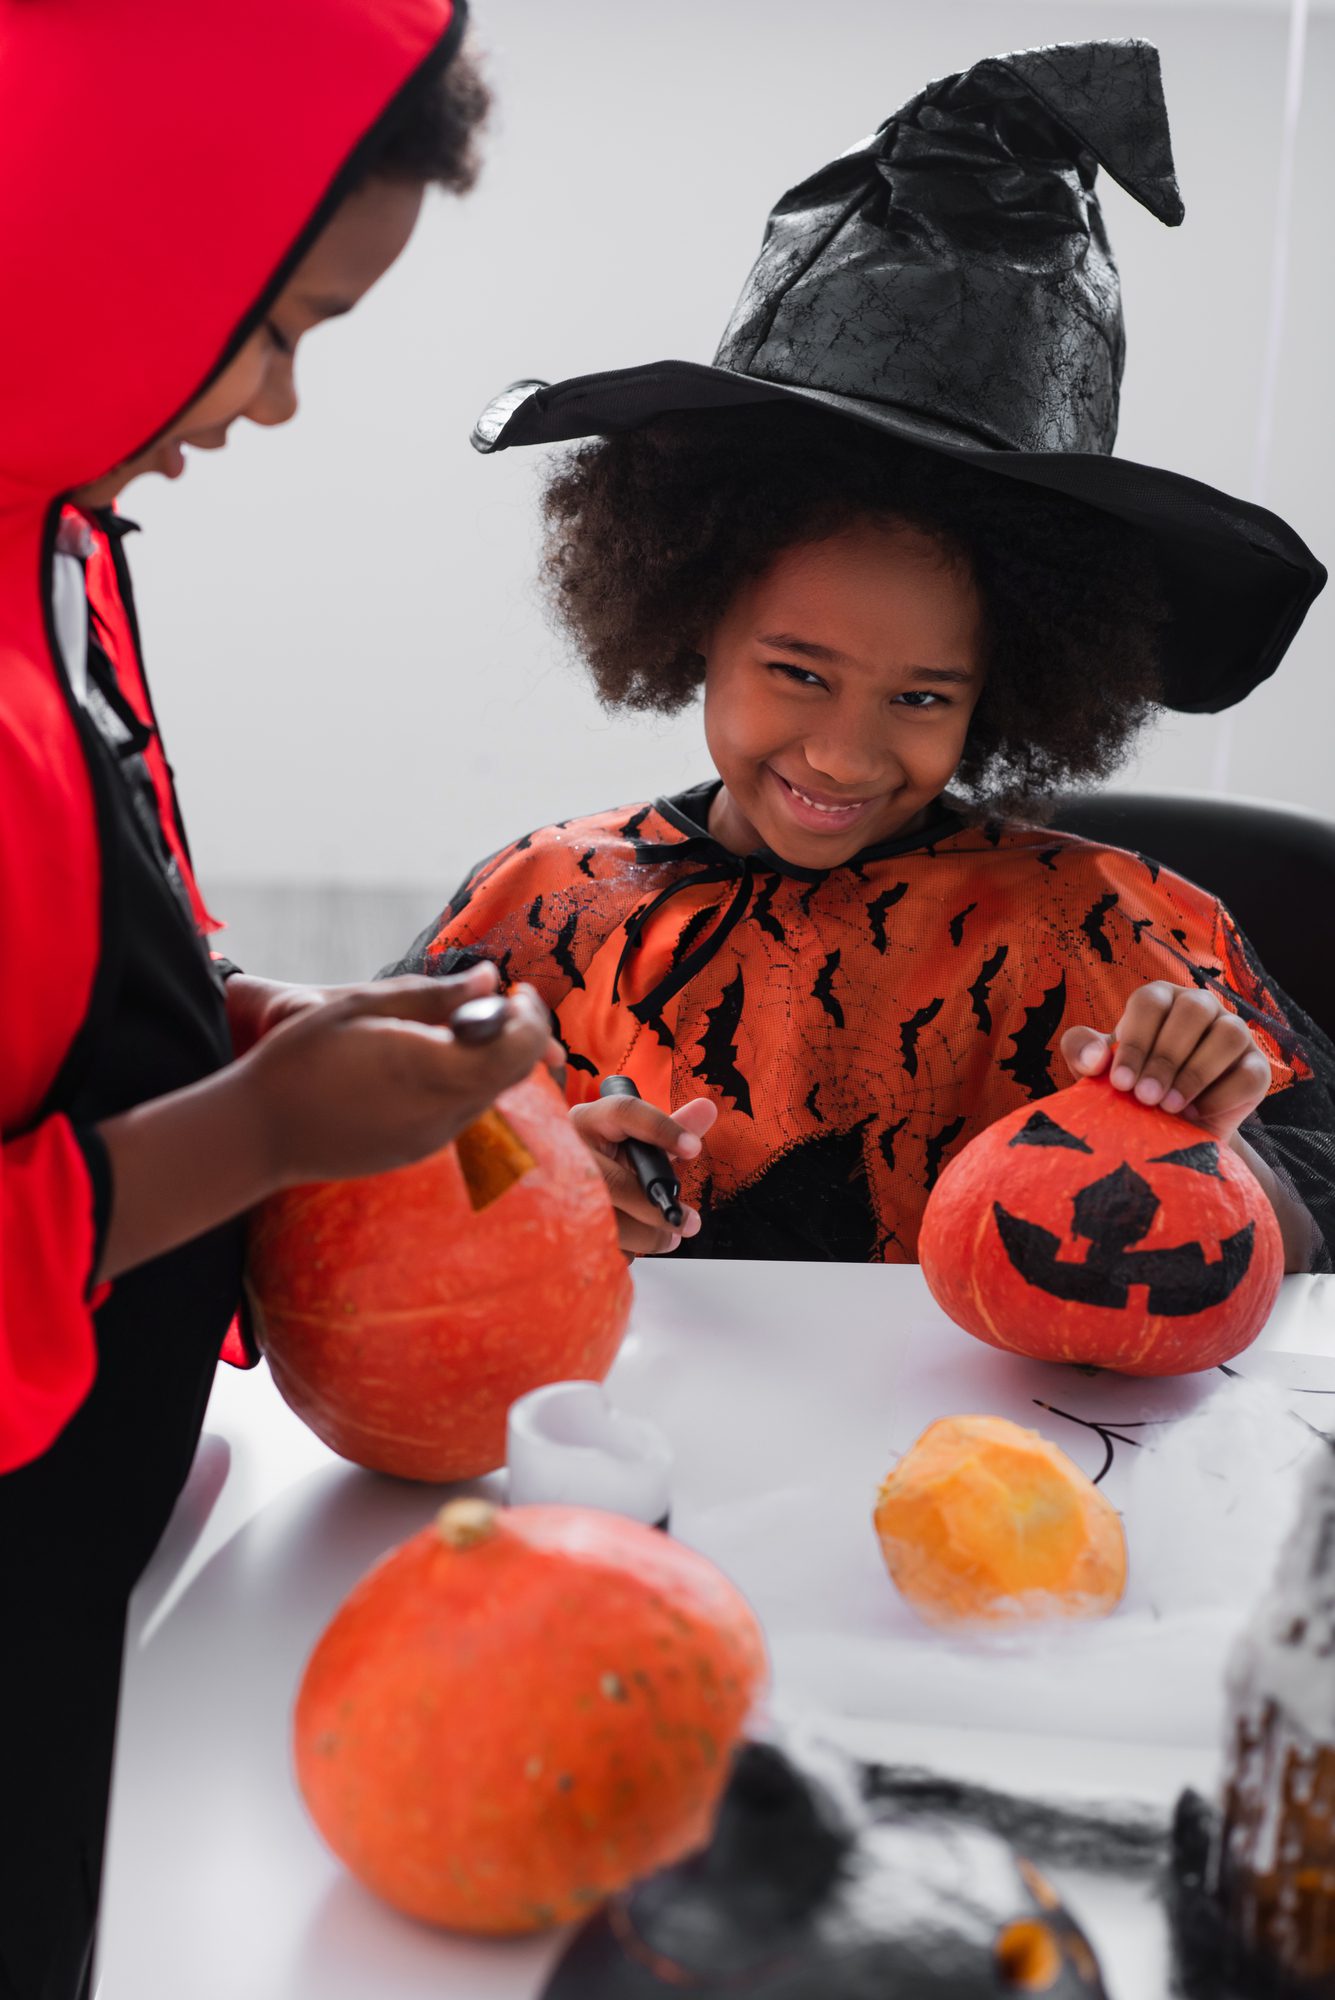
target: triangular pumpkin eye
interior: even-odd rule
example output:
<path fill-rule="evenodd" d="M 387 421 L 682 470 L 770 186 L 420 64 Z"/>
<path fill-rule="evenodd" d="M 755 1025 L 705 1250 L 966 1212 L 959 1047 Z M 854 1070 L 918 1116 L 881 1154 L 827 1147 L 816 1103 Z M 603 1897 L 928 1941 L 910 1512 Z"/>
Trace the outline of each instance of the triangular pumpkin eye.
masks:
<path fill-rule="evenodd" d="M 1150 1164 L 1172 1164 L 1205 1175 L 1222 1179 L 1219 1164 L 1219 1148 L 1216 1142 L 1207 1140 L 1154 1158 Z"/>
<path fill-rule="evenodd" d="M 1094 1150 L 1077 1136 L 1064 1130 L 1048 1115 L 1041 1111 L 1035 1111 L 1020 1130 L 1009 1142 L 1010 1147 L 1020 1146 L 1059 1147 L 1090 1154 Z"/>

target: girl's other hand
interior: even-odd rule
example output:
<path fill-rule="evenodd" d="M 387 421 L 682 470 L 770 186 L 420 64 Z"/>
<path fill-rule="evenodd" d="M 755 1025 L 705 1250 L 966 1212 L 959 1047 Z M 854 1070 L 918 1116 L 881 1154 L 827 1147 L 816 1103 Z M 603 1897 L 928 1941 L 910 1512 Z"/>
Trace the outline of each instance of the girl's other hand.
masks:
<path fill-rule="evenodd" d="M 1107 1074 L 1114 1088 L 1133 1094 L 1140 1102 L 1182 1115 L 1224 1143 L 1232 1142 L 1240 1125 L 1267 1095 L 1272 1080 L 1270 1066 L 1244 1022 L 1206 989 L 1176 986 L 1167 981 L 1154 981 L 1135 990 L 1111 1036 L 1081 1025 L 1068 1029 L 1061 1038 L 1062 1055 L 1077 1078 Z"/>
<path fill-rule="evenodd" d="M 689 1162 L 699 1156 L 703 1137 L 716 1121 L 717 1107 L 710 1099 L 698 1098 L 683 1103 L 670 1114 L 638 1098 L 610 1097 L 575 1106 L 571 1112 L 572 1122 L 597 1159 L 616 1213 L 620 1246 L 628 1256 L 662 1254 L 675 1249 L 683 1238 L 697 1234 L 701 1226 L 698 1212 L 683 1203 L 683 1222 L 678 1230 L 667 1227 L 660 1212 L 645 1195 L 622 1148 L 622 1141 L 632 1138 L 659 1147 L 671 1158 Z"/>

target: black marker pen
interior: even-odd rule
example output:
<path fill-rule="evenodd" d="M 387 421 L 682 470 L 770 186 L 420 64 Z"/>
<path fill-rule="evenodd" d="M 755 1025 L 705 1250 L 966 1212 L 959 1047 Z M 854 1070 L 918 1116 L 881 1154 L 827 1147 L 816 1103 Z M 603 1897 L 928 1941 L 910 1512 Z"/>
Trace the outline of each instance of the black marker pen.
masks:
<path fill-rule="evenodd" d="M 669 1227 L 679 1229 L 684 1219 L 679 1200 L 679 1185 L 668 1156 L 661 1148 L 627 1137 L 621 1141 L 641 1188 L 647 1197 L 660 1211 Z M 640 1094 L 633 1080 L 626 1075 L 611 1075 L 603 1079 L 599 1088 L 600 1097 L 622 1097 L 639 1098 Z"/>

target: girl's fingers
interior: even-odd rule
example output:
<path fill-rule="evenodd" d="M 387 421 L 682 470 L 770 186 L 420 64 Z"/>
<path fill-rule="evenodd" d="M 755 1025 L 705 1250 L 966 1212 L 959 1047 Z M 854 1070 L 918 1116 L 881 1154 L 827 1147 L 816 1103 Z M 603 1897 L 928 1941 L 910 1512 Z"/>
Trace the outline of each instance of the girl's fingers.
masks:
<path fill-rule="evenodd" d="M 700 1225 L 698 1213 L 683 1204 L 683 1224 L 677 1232 L 667 1231 L 661 1212 L 644 1193 L 634 1172 L 619 1155 L 601 1157 L 599 1164 L 619 1221 L 624 1218 L 661 1233 L 692 1235 L 697 1233 Z"/>
<path fill-rule="evenodd" d="M 1235 1016 L 1227 1015 L 1213 995 L 1196 988 L 1177 989 L 1174 998 L 1144 1056 L 1133 1092 L 1143 1104 L 1159 1104 L 1171 1090 L 1177 1100 L 1168 1108 L 1176 1111 L 1219 1073 L 1217 1047 L 1212 1031 L 1227 1022 L 1242 1035 L 1243 1043 L 1251 1043 L 1246 1030 Z M 1223 1066 L 1243 1053 L 1243 1046 L 1235 1042 Z M 1117 1061 L 1122 1059 L 1120 1040 Z"/>
<path fill-rule="evenodd" d="M 1069 1028 L 1062 1035 L 1059 1047 L 1068 1068 L 1079 1077 L 1091 1077 L 1100 1074 L 1107 1068 L 1112 1049 L 1112 1037 L 1081 1025 Z"/>
<path fill-rule="evenodd" d="M 656 1146 L 671 1156 L 692 1159 L 701 1151 L 701 1141 L 695 1132 L 682 1129 L 672 1116 L 651 1104 L 636 1098 L 613 1097 L 599 1099 L 579 1108 L 579 1125 L 587 1137 L 590 1133 L 597 1141 L 618 1145 L 629 1137 Z"/>
<path fill-rule="evenodd" d="M 1203 1089 L 1186 1107 L 1186 1116 L 1224 1140 L 1229 1138 L 1265 1097 L 1271 1084 L 1270 1064 L 1253 1043 L 1250 1050 L 1234 1063 L 1212 1084 Z"/>
<path fill-rule="evenodd" d="M 713 1127 L 718 1115 L 718 1108 L 712 1099 L 705 1098 L 695 1098 L 675 1107 L 672 1116 L 681 1130 L 698 1138 L 703 1136 Z"/>
<path fill-rule="evenodd" d="M 1115 1051 L 1109 1079 L 1117 1089 L 1131 1090 L 1139 1080 L 1145 1064 L 1176 997 L 1182 990 L 1165 981 L 1156 981 L 1141 987 L 1132 995 L 1114 1033 Z"/>
<path fill-rule="evenodd" d="M 662 1227 L 653 1230 L 632 1221 L 628 1218 L 622 1218 L 619 1224 L 619 1241 L 621 1249 L 630 1255 L 637 1256 L 666 1254 L 676 1249 L 681 1239 L 680 1234 Z"/>

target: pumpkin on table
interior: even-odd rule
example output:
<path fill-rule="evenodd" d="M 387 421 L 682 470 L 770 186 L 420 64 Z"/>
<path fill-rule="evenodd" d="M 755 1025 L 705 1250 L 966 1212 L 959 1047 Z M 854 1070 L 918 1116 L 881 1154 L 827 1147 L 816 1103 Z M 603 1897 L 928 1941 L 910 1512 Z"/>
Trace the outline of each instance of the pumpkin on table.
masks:
<path fill-rule="evenodd" d="M 736 1744 L 765 1674 L 761 1629 L 742 1596 L 707 1560 L 654 1529 L 601 1511 L 549 1506 L 498 1509 L 463 1498 L 370 1573 L 336 1614 L 309 1660 L 294 1712 L 296 1770 L 306 1805 L 330 1847 L 368 1888 L 410 1915 L 462 1931 L 515 1935 L 582 1916 L 627 1884 L 705 1843 Z"/>
<path fill-rule="evenodd" d="M 474 1477 L 504 1462 L 506 1411 L 517 1398 L 548 1381 L 604 1378 L 615 1357 L 630 1313 L 631 1283 L 604 1182 L 548 1076 L 537 1073 L 510 1090 L 452 1145 L 425 1161 L 381 1176 L 293 1188 L 264 1203 L 250 1229 L 248 1280 L 263 1349 L 278 1389 L 293 1409 L 333 1450 L 362 1466 L 410 1478 L 444 1481 Z"/>
<path fill-rule="evenodd" d="M 1103 1079 L 1087 1079 L 996 1121 L 950 1161 L 929 1198 L 919 1239 L 921 1269 L 936 1300 L 957 1325 L 992 1345 L 1036 1359 L 1095 1364 L 1135 1375 L 1166 1376 L 1214 1367 L 1241 1352 L 1255 1337 L 1272 1308 L 1283 1273 L 1283 1245 L 1273 1209 L 1256 1179 L 1239 1157 L 1191 1123 L 1119 1092 Z"/>

